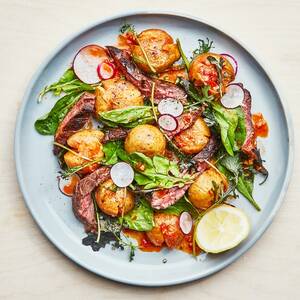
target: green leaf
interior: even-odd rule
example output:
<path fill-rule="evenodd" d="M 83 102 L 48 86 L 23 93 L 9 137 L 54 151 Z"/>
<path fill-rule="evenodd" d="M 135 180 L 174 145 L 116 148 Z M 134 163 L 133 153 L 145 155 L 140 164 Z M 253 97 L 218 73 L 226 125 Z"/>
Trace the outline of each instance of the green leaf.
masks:
<path fill-rule="evenodd" d="M 122 146 L 122 142 L 120 141 L 112 141 L 105 143 L 103 147 L 103 151 L 105 155 L 105 163 L 109 165 L 112 165 L 118 162 L 118 152 L 119 150 Z"/>
<path fill-rule="evenodd" d="M 214 41 L 210 41 L 207 37 L 205 41 L 201 39 L 198 39 L 198 44 L 199 42 L 198 48 L 196 48 L 193 52 L 193 56 L 190 58 L 193 59 L 199 55 L 205 53 L 209 52 L 212 49 L 210 48 L 215 48 L 212 46 L 213 42 Z"/>
<path fill-rule="evenodd" d="M 92 86 L 83 82 L 76 78 L 76 76 L 73 70 L 72 69 L 68 69 L 57 82 L 45 87 L 40 93 L 39 97 L 39 101 L 40 103 L 42 97 L 47 93 L 51 91 L 54 95 L 58 96 L 63 92 L 67 94 L 74 92 L 93 91 L 95 88 Z"/>
<path fill-rule="evenodd" d="M 246 128 L 245 116 L 244 113 L 240 107 L 239 107 L 235 109 L 235 111 L 237 114 L 238 118 L 238 122 L 235 133 L 235 139 L 236 143 L 235 146 L 235 150 L 239 150 L 242 146 L 243 145 L 246 138 L 247 133 Z"/>
<path fill-rule="evenodd" d="M 225 155 L 219 162 L 220 164 L 225 167 L 228 171 L 232 172 L 235 176 L 238 176 L 240 172 L 241 168 L 240 160 L 239 155 L 231 156 Z"/>
<path fill-rule="evenodd" d="M 168 173 L 170 169 L 170 162 L 167 158 L 160 156 L 154 156 L 153 159 L 153 163 L 156 172 L 161 174 L 168 175 Z"/>
<path fill-rule="evenodd" d="M 129 107 L 122 109 L 118 109 L 100 113 L 100 120 L 110 126 L 115 127 L 119 125 L 128 128 L 133 128 L 141 124 L 145 124 L 150 122 L 154 120 L 154 117 L 151 106 L 135 106 L 133 107 Z"/>
<path fill-rule="evenodd" d="M 153 210 L 148 202 L 144 199 L 140 199 L 140 200 L 134 209 L 127 214 L 123 217 L 123 225 L 128 228 L 133 230 L 142 231 L 150 231 L 154 226 Z"/>
<path fill-rule="evenodd" d="M 243 175 L 239 177 L 238 180 L 237 188 L 240 193 L 256 208 L 256 210 L 260 211 L 261 210 L 259 206 L 252 196 L 253 184 L 253 179 L 248 179 Z"/>
<path fill-rule="evenodd" d="M 196 218 L 198 214 L 197 210 L 193 206 L 192 204 L 187 201 L 183 198 L 182 198 L 174 204 L 165 209 L 161 210 L 158 211 L 161 212 L 169 214 L 173 214 L 178 216 L 183 212 L 185 211 L 190 213 L 193 218 Z"/>
<path fill-rule="evenodd" d="M 66 95 L 57 101 L 51 111 L 44 116 L 38 119 L 34 124 L 35 128 L 40 134 L 45 135 L 54 135 L 58 127 L 59 123 L 60 123 L 71 108 L 77 101 L 80 97 L 81 93 L 76 92 Z"/>

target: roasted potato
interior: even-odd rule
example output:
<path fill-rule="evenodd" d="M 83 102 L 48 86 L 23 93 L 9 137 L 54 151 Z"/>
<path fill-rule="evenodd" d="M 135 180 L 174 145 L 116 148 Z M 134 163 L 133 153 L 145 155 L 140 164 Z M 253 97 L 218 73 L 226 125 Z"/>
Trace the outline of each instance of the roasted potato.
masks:
<path fill-rule="evenodd" d="M 219 95 L 219 89 L 218 74 L 216 66 L 209 61 L 208 57 L 214 57 L 218 61 L 220 61 L 221 55 L 213 53 L 204 53 L 197 56 L 192 62 L 190 66 L 189 73 L 189 77 L 193 82 L 196 86 L 210 85 L 210 93 L 214 95 Z M 222 55 L 223 61 L 224 59 L 224 64 L 222 68 L 222 81 L 221 88 L 223 94 L 227 85 L 235 79 L 234 69 L 230 62 L 224 57 Z"/>
<path fill-rule="evenodd" d="M 92 160 L 101 159 L 104 155 L 102 149 L 102 145 L 101 141 L 103 141 L 104 133 L 98 130 L 90 129 L 86 129 L 79 131 L 72 135 L 67 141 L 68 146 L 80 155 L 77 155 L 69 151 L 64 154 L 64 158 L 65 162 L 69 168 L 71 168 L 84 165 L 85 164 Z M 94 171 L 98 166 L 98 164 L 93 164 L 79 171 L 84 174 Z M 90 160 L 84 159 L 86 158 L 90 159 Z"/>
<path fill-rule="evenodd" d="M 149 29 L 141 32 L 138 36 L 138 40 L 141 45 L 134 45 L 132 48 L 132 55 L 134 60 L 138 66 L 140 68 L 146 72 L 151 72 L 148 64 L 147 63 L 142 50 L 141 47 L 142 46 L 148 57 L 151 64 L 158 73 L 163 71 L 173 64 L 176 61 L 180 58 L 180 54 L 177 45 L 173 43 L 173 38 L 169 34 L 163 30 L 159 29 Z"/>
<path fill-rule="evenodd" d="M 132 129 L 129 133 L 125 140 L 125 148 L 126 152 L 131 153 L 136 152 L 140 152 L 150 157 L 157 155 L 163 155 L 165 151 L 166 147 L 166 141 L 164 136 L 158 128 L 152 125 L 139 125 Z"/>
<path fill-rule="evenodd" d="M 200 116 L 191 127 L 183 131 L 175 136 L 174 139 L 175 144 L 179 147 L 182 152 L 186 154 L 194 154 L 199 152 L 205 147 L 209 140 L 210 136 L 210 131 L 208 127 L 204 121 Z"/>
<path fill-rule="evenodd" d="M 96 101 L 95 106 L 97 114 L 98 113 L 115 109 L 125 108 L 131 106 L 141 106 L 144 104 L 143 97 L 138 89 L 134 85 L 127 81 L 123 79 L 119 78 L 115 78 L 111 79 L 102 81 L 102 86 L 98 86 L 96 89 Z"/>
<path fill-rule="evenodd" d="M 180 244 L 184 237 L 184 235 L 179 226 L 179 217 L 175 215 L 163 213 L 154 213 L 154 220 L 155 224 L 154 228 L 150 231 L 146 232 L 147 236 L 153 245 L 157 246 L 161 246 L 165 243 L 169 248 L 175 248 Z"/>
<path fill-rule="evenodd" d="M 180 78 L 188 79 L 188 76 L 186 71 L 185 68 L 171 68 L 159 74 L 159 79 L 173 83 L 176 83 L 177 79 Z"/>
<path fill-rule="evenodd" d="M 125 190 L 125 188 L 120 188 L 115 185 L 111 179 L 108 179 L 97 188 L 95 194 L 96 202 L 99 207 L 104 213 L 113 217 L 121 216 L 129 212 L 134 206 L 135 200 L 134 202 L 134 197 L 133 193 L 129 190 Z"/>
<path fill-rule="evenodd" d="M 214 184 L 219 187 L 223 188 L 224 192 L 227 190 L 228 184 L 225 176 L 224 176 L 212 168 L 210 168 L 202 173 L 195 181 L 190 187 L 188 191 L 188 199 L 192 202 L 194 206 L 200 209 L 206 209 L 212 205 L 216 199 L 215 187 Z"/>

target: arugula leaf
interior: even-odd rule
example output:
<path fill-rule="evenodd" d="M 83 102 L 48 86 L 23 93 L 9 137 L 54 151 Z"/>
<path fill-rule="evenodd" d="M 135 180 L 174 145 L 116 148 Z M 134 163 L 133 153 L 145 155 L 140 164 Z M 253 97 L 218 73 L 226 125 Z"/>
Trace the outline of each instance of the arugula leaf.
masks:
<path fill-rule="evenodd" d="M 118 162 L 118 152 L 119 150 L 122 146 L 122 142 L 120 141 L 112 141 L 105 143 L 103 146 L 103 151 L 105 155 L 105 163 L 109 165 L 112 165 Z"/>
<path fill-rule="evenodd" d="M 135 28 L 136 27 L 132 24 L 126 23 L 122 25 L 119 30 L 121 34 L 128 33 L 128 32 L 136 34 L 134 33 L 136 33 Z"/>
<path fill-rule="evenodd" d="M 241 108 L 231 109 L 226 109 L 221 105 L 217 103 L 213 103 L 212 105 L 214 117 L 219 126 L 220 130 L 221 139 L 224 146 L 227 152 L 233 157 L 235 151 L 238 151 L 243 144 L 246 137 L 246 133 L 245 118 Z"/>
<path fill-rule="evenodd" d="M 212 49 L 210 48 L 215 48 L 211 45 L 213 45 L 213 41 L 210 41 L 209 38 L 206 38 L 206 41 L 202 40 L 203 39 L 198 39 L 198 44 L 199 42 L 198 48 L 196 48 L 193 52 L 193 56 L 190 58 L 193 59 L 199 55 L 205 53 L 209 52 Z"/>
<path fill-rule="evenodd" d="M 54 135 L 57 129 L 59 124 L 63 119 L 70 109 L 76 102 L 80 97 L 82 93 L 74 92 L 75 93 L 68 94 L 58 100 L 53 107 L 49 113 L 35 121 L 34 125 L 36 130 L 41 134 L 44 135 Z"/>
<path fill-rule="evenodd" d="M 92 86 L 83 82 L 76 78 L 76 76 L 73 70 L 72 69 L 68 69 L 62 76 L 58 81 L 48 86 L 47 86 L 40 92 L 38 102 L 40 102 L 43 96 L 47 93 L 51 91 L 56 96 L 58 96 L 63 92 L 67 94 L 74 92 L 93 91 L 95 88 Z"/>
<path fill-rule="evenodd" d="M 198 216 L 198 212 L 196 208 L 189 202 L 184 199 L 184 197 L 182 198 L 174 204 L 165 209 L 159 210 L 159 212 L 161 212 L 169 214 L 173 214 L 179 216 L 182 212 L 186 211 L 190 213 L 193 218 L 195 218 Z"/>
<path fill-rule="evenodd" d="M 120 125 L 127 128 L 133 128 L 140 124 L 148 123 L 154 120 L 154 117 L 151 106 L 132 106 L 134 107 L 129 107 L 122 109 L 118 109 L 100 113 L 100 120 L 108 125 L 112 127 L 116 127 Z"/>
<path fill-rule="evenodd" d="M 148 231 L 152 229 L 154 225 L 153 210 L 148 202 L 144 199 L 140 199 L 135 208 L 128 213 L 124 216 L 123 215 L 123 225 L 128 228 L 131 229 L 139 231 Z M 120 222 L 122 221 L 121 218 L 119 218 L 119 223 Z"/>

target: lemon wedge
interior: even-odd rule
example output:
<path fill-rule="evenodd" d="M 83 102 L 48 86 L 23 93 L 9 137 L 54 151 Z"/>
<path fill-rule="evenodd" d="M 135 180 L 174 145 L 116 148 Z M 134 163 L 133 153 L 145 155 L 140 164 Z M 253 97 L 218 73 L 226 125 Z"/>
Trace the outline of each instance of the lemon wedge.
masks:
<path fill-rule="evenodd" d="M 195 230 L 195 238 L 198 245 L 201 249 L 209 253 L 219 253 L 230 249 L 236 246 L 248 236 L 250 229 L 250 224 L 248 218 L 243 211 L 230 205 L 222 204 L 206 213 L 199 222 Z"/>

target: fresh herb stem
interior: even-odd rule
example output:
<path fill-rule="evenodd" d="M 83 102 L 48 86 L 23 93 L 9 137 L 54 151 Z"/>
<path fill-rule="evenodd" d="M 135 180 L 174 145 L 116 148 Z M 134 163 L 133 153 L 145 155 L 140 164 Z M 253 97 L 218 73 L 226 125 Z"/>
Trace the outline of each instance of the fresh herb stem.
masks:
<path fill-rule="evenodd" d="M 151 95 L 150 99 L 152 108 L 155 121 L 157 122 L 158 119 L 157 118 L 155 107 L 154 102 L 154 98 L 155 86 L 155 82 L 152 82 Z"/>
<path fill-rule="evenodd" d="M 93 160 L 89 158 L 85 156 L 84 156 L 77 152 L 57 142 L 54 142 L 53 144 L 67 151 L 68 151 L 77 156 L 88 161 L 92 161 Z"/>
<path fill-rule="evenodd" d="M 151 72 L 155 74 L 156 72 L 155 68 L 153 66 L 150 61 L 148 56 L 144 48 L 140 42 L 139 39 L 135 33 L 134 35 L 137 42 L 140 47 L 144 57 L 145 57 L 145 59 L 151 71 Z"/>
<path fill-rule="evenodd" d="M 99 160 L 94 160 L 85 164 L 71 168 L 68 168 L 66 171 L 62 172 L 61 176 L 64 178 L 65 178 L 69 177 L 73 175 L 79 171 L 96 163 L 100 164 L 99 163 L 103 160 L 101 160 L 97 159 Z"/>
<path fill-rule="evenodd" d="M 190 67 L 190 63 L 183 51 L 180 40 L 177 38 L 176 40 L 177 46 L 183 61 L 187 70 L 189 70 Z"/>

